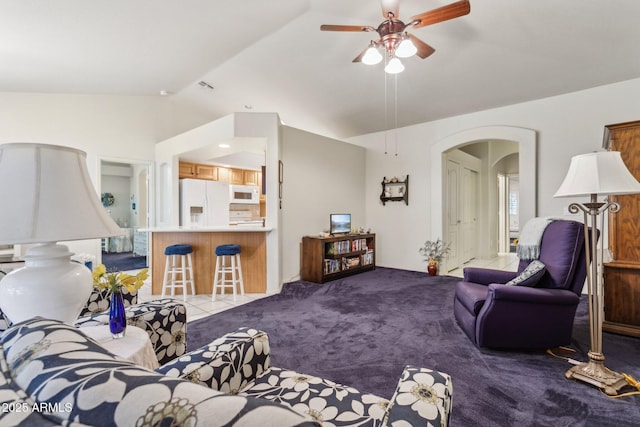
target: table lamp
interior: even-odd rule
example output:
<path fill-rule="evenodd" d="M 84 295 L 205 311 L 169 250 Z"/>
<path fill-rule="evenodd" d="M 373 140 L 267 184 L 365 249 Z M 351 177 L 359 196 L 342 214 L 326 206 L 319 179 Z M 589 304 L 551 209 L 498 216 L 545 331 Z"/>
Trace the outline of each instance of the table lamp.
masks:
<path fill-rule="evenodd" d="M 13 324 L 38 316 L 73 324 L 90 295 L 92 288 L 92 278 L 90 270 L 83 265 L 69 260 L 72 254 L 67 247 L 55 242 L 90 239 L 122 235 L 122 231 L 107 214 L 101 204 L 88 174 L 85 152 L 72 148 L 53 145 L 30 143 L 10 143 L 0 145 L 0 199 L 3 205 L 0 211 L 0 244 L 38 244 L 28 249 L 24 257 L 26 267 L 10 272 L 0 283 L 0 308 Z"/>
<path fill-rule="evenodd" d="M 620 195 L 640 193 L 640 184 L 629 171 L 625 165 L 618 151 L 606 151 L 579 155 L 572 158 L 566 177 L 554 197 L 571 197 L 590 196 L 590 201 L 586 203 L 573 203 L 569 205 L 569 212 L 574 213 L 583 212 L 586 248 L 588 301 L 590 328 L 590 350 L 588 354 L 588 362 L 573 366 L 565 374 L 566 378 L 579 380 L 596 386 L 609 395 L 614 395 L 627 384 L 622 375 L 607 368 L 604 364 L 605 357 L 602 351 L 602 325 L 604 318 L 604 302 L 602 266 L 604 249 L 603 238 L 600 243 L 600 260 L 598 260 L 597 233 L 588 233 L 589 223 L 592 228 L 596 229 L 598 216 L 606 211 L 617 212 L 621 207 L 615 202 L 601 202 L 597 200 L 599 195 Z M 600 215 L 600 229 L 604 228 L 604 215 Z"/>

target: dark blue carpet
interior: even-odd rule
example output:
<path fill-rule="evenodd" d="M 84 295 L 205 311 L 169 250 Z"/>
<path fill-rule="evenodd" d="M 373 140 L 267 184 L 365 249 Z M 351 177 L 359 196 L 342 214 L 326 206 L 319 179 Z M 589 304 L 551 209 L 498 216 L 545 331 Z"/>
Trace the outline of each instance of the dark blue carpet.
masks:
<path fill-rule="evenodd" d="M 458 327 L 453 315 L 454 283 L 460 279 L 447 276 L 431 277 L 424 273 L 384 268 L 378 269 L 322 285 L 301 281 L 285 284 L 280 294 L 265 298 L 188 324 L 188 348 L 194 349 L 240 326 L 254 327 L 268 332 L 271 346 L 272 365 L 322 377 L 388 398 L 392 395 L 404 365 L 410 364 L 442 371 L 452 375 L 453 397 L 452 426 L 634 426 L 640 425 L 640 395 L 614 400 L 589 385 L 564 379 L 564 373 L 571 365 L 541 352 L 509 352 L 476 348 Z M 603 342 L 607 367 L 640 378 L 640 339 L 605 333 Z M 576 317 L 573 346 L 577 351 L 574 359 L 585 360 L 589 345 L 589 331 L 586 299 L 583 298 Z"/>
<path fill-rule="evenodd" d="M 148 267 L 146 256 L 141 256 L 135 255 L 131 252 L 112 253 L 102 252 L 102 262 L 108 271 L 121 271 L 136 270 Z"/>

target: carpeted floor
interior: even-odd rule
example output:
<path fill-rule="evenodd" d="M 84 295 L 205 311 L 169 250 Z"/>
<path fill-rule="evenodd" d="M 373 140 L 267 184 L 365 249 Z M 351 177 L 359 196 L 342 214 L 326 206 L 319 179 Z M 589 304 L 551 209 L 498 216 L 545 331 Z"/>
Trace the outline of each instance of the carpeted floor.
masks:
<path fill-rule="evenodd" d="M 102 252 L 102 263 L 104 264 L 108 271 L 124 271 L 135 270 L 145 268 L 148 266 L 146 256 L 139 256 L 129 252 L 112 253 Z"/>
<path fill-rule="evenodd" d="M 392 395 L 403 366 L 409 364 L 440 370 L 453 376 L 453 397 L 452 426 L 634 426 L 640 425 L 640 396 L 610 399 L 594 388 L 583 383 L 566 380 L 562 374 L 571 366 L 542 352 L 510 352 L 475 348 L 456 324 L 452 311 L 455 278 L 448 276 L 431 277 L 424 273 L 382 268 L 322 285 L 305 282 L 286 283 L 282 292 L 188 324 L 188 347 L 194 349 L 240 326 L 256 327 L 268 332 L 271 345 L 272 365 L 322 377 L 388 398 Z M 607 367 L 640 378 L 640 339 L 604 333 L 604 346 Z M 589 334 L 586 299 L 582 300 L 576 316 L 573 347 L 578 350 L 574 358 L 585 361 L 589 345 Z"/>

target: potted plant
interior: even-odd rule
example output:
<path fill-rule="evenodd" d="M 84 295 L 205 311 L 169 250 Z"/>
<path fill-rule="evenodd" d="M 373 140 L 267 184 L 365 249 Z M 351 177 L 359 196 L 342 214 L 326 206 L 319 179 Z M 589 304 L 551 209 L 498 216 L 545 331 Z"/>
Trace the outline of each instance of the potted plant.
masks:
<path fill-rule="evenodd" d="M 419 250 L 419 253 L 424 257 L 424 261 L 428 261 L 428 268 L 427 268 L 429 275 L 436 275 L 438 270 L 438 265 L 450 250 L 450 245 L 444 243 L 439 237 L 436 241 L 427 240 L 425 243 Z"/>

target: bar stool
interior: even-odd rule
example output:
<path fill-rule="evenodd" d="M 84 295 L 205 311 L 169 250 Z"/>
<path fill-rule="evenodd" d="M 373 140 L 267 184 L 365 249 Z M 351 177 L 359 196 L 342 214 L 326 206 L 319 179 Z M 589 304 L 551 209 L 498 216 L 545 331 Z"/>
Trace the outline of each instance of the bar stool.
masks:
<path fill-rule="evenodd" d="M 162 298 L 164 298 L 166 290 L 171 289 L 171 296 L 175 296 L 175 288 L 180 285 L 182 289 L 183 298 L 186 302 L 186 297 L 188 293 L 186 284 L 190 284 L 192 294 L 195 295 L 193 275 L 192 255 L 193 249 L 191 245 L 183 244 L 177 244 L 166 247 L 165 252 L 166 259 L 164 277 L 162 291 Z M 180 280 L 176 280 L 176 275 L 180 275 Z"/>
<path fill-rule="evenodd" d="M 233 301 L 236 301 L 236 285 L 239 285 L 241 295 L 244 295 L 244 288 L 240 258 L 241 246 L 233 244 L 221 245 L 216 247 L 215 251 L 217 258 L 213 284 L 212 301 L 215 301 L 218 288 L 222 289 L 220 294 L 224 294 L 224 289 L 230 287 L 233 291 Z M 227 274 L 231 274 L 231 279 L 227 279 Z"/>

